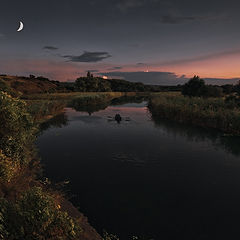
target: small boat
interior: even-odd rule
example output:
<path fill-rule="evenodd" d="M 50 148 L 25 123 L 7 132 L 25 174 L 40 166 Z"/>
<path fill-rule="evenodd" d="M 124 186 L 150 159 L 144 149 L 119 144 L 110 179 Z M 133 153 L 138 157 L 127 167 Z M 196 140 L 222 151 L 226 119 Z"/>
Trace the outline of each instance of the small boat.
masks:
<path fill-rule="evenodd" d="M 116 114 L 115 117 L 115 122 L 116 120 L 119 124 L 122 120 L 122 118 L 120 114 Z"/>

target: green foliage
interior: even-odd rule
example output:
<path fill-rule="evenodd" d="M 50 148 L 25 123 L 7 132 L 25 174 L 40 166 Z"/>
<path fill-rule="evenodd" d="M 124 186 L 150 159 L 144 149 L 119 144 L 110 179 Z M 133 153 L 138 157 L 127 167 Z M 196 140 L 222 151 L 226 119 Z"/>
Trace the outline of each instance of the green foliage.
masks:
<path fill-rule="evenodd" d="M 45 99 L 41 100 L 38 100 L 26 101 L 27 103 L 27 109 L 28 111 L 31 115 L 34 121 L 40 121 L 49 117 L 50 116 L 56 115 L 62 112 L 64 108 L 66 105 L 66 101 L 62 100 L 52 100 Z"/>
<path fill-rule="evenodd" d="M 182 93 L 184 96 L 195 97 L 221 97 L 223 93 L 223 89 L 219 87 L 210 85 L 205 85 L 205 84 L 204 80 L 200 79 L 199 76 L 194 76 L 193 78 L 189 80 L 186 84 L 184 84 L 182 89 Z"/>
<path fill-rule="evenodd" d="M 233 109 L 235 108 L 239 108 L 240 106 L 240 97 L 234 95 L 230 95 L 225 98 L 225 102 L 228 107 L 229 108 Z"/>
<path fill-rule="evenodd" d="M 17 161 L 13 161 L 11 158 L 7 157 L 3 154 L 1 150 L 0 151 L 0 180 L 4 182 L 10 182 L 13 177 L 17 174 L 20 169 L 20 163 Z"/>
<path fill-rule="evenodd" d="M 4 92 L 0 92 L 0 117 L 1 115 L 0 122 L 0 148 L 5 156 L 14 159 L 14 161 L 18 161 L 22 163 L 28 161 L 28 150 L 30 146 L 33 142 L 35 129 L 32 119 L 30 115 L 26 109 L 26 103 L 18 99 L 12 97 Z"/>
<path fill-rule="evenodd" d="M 116 235 L 108 233 L 109 232 L 104 231 L 103 236 L 103 240 L 120 240 Z"/>
<path fill-rule="evenodd" d="M 53 196 L 45 192 L 39 187 L 34 187 L 23 194 L 21 198 L 14 203 L 9 202 L 3 199 L 0 202 L 0 229 L 2 229 L 2 235 L 7 239 L 12 239 L 17 240 L 24 239 L 28 240 L 36 239 L 34 240 L 51 239 L 61 240 L 66 239 L 77 239 L 82 231 L 77 221 L 69 216 L 66 212 L 61 211 L 61 206 L 55 201 Z"/>
<path fill-rule="evenodd" d="M 220 87 L 208 85 L 206 85 L 202 96 L 205 97 L 222 97 L 223 93 L 223 89 Z"/>
<path fill-rule="evenodd" d="M 20 94 L 9 86 L 4 80 L 0 79 L 0 91 L 1 91 L 5 92 L 14 97 L 16 97 L 20 96 Z"/>
<path fill-rule="evenodd" d="M 125 80 L 115 79 L 109 79 L 107 80 L 111 85 L 111 87 L 112 91 L 121 92 L 140 92 L 149 91 L 151 88 L 151 86 L 144 85 L 143 83 L 139 82 L 130 82 Z"/>
<path fill-rule="evenodd" d="M 115 79 L 104 79 L 100 77 L 93 77 L 93 75 L 88 72 L 86 77 L 81 77 L 77 79 L 75 83 L 75 87 L 76 91 L 87 92 L 137 92 L 141 92 L 148 91 L 153 88 L 154 89 L 153 85 L 151 87 L 139 82 L 130 82 L 125 80 Z"/>
<path fill-rule="evenodd" d="M 166 94 L 162 93 L 157 95 L 153 96 L 149 102 L 149 108 L 153 116 L 174 120 L 179 122 L 188 123 L 199 126 L 206 127 L 215 128 L 224 132 L 233 134 L 240 135 L 240 109 L 232 106 L 232 104 L 226 103 L 224 99 L 220 98 L 210 98 L 208 99 L 195 97 L 189 98 L 179 95 Z"/>
<path fill-rule="evenodd" d="M 88 92 L 111 92 L 111 84 L 107 81 L 101 78 L 94 78 L 90 76 L 86 77 L 81 77 L 76 80 L 75 85 L 77 91 Z"/>
<path fill-rule="evenodd" d="M 185 83 L 182 90 L 182 94 L 185 96 L 191 96 L 189 97 L 198 96 L 203 96 L 204 94 L 205 88 L 205 84 L 204 80 L 200 79 L 199 76 L 194 76 L 193 78 L 189 80 L 186 84 Z"/>

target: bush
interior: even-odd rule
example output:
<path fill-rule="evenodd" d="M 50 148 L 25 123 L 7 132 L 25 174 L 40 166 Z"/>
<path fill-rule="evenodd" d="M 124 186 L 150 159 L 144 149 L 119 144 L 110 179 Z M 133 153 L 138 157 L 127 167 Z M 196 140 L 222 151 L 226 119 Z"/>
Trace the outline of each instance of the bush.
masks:
<path fill-rule="evenodd" d="M 1 91 L 5 92 L 14 97 L 16 97 L 20 96 L 20 93 L 11 88 L 4 80 L 0 79 L 0 91 Z"/>
<path fill-rule="evenodd" d="M 229 108 L 233 109 L 234 108 L 239 108 L 240 106 L 240 98 L 234 95 L 229 95 L 231 96 L 227 96 L 225 99 L 225 102 L 228 107 Z"/>
<path fill-rule="evenodd" d="M 77 91 L 86 92 L 111 92 L 111 84 L 107 81 L 101 78 L 93 77 L 81 77 L 76 80 L 75 85 Z"/>
<path fill-rule="evenodd" d="M 212 86 L 210 85 L 206 85 L 202 96 L 207 97 L 221 97 L 223 95 L 223 91 L 221 87 Z"/>
<path fill-rule="evenodd" d="M 194 76 L 193 78 L 189 80 L 186 84 L 184 84 L 182 89 L 182 93 L 184 96 L 195 97 L 220 97 L 223 95 L 223 91 L 221 87 L 214 86 L 210 85 L 205 85 L 205 84 L 204 80 L 200 79 L 198 76 Z"/>
<path fill-rule="evenodd" d="M 9 202 L 1 198 L 0 205 L 0 226 L 1 232 L 3 239 L 7 239 L 22 240 L 20 239 L 30 240 L 34 239 L 37 240 L 50 239 L 54 240 L 77 239 L 82 231 L 77 221 L 69 216 L 66 212 L 61 211 L 61 206 L 55 201 L 53 196 L 45 192 L 39 187 L 34 187 L 23 194 L 21 198 L 14 203 Z"/>
<path fill-rule="evenodd" d="M 20 163 L 18 161 L 14 161 L 10 158 L 5 156 L 0 149 L 0 180 L 3 182 L 10 182 L 10 181 L 14 175 L 15 176 L 20 169 Z"/>
<path fill-rule="evenodd" d="M 194 76 L 193 78 L 189 80 L 186 84 L 185 83 L 182 90 L 182 94 L 185 96 L 193 97 L 194 96 L 203 96 L 205 91 L 205 84 L 204 80 L 200 79 L 198 76 Z"/>
<path fill-rule="evenodd" d="M 22 163 L 28 161 L 29 150 L 31 145 L 32 145 L 35 138 L 34 135 L 36 129 L 35 129 L 33 121 L 30 115 L 26 109 L 26 103 L 18 99 L 12 97 L 4 92 L 0 92 L 0 117 L 1 115 L 0 122 L 0 149 L 4 155 Z"/>

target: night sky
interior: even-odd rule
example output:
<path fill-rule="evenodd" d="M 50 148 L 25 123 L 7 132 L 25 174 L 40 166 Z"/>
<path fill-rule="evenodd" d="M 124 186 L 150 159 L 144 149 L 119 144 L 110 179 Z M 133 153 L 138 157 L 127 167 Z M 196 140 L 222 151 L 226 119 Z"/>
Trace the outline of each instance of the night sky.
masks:
<path fill-rule="evenodd" d="M 189 0 L 72 0 L 63 1 L 49 0 L 34 1 L 22 0 L 9 1 L 1 0 L 0 27 L 0 72 L 13 75 L 27 75 L 32 74 L 45 76 L 55 80 L 66 81 L 72 81 L 90 70 L 96 75 L 103 75 L 121 77 L 133 81 L 142 81 L 146 83 L 163 84 L 174 84 L 179 83 L 196 74 L 204 78 L 211 78 L 214 83 L 220 78 L 226 79 L 225 81 L 219 80 L 219 82 L 232 82 L 240 77 L 240 16 L 239 12 L 240 2 L 236 0 L 203 0 L 199 1 Z M 24 29 L 20 32 L 16 32 L 20 21 L 24 22 Z"/>

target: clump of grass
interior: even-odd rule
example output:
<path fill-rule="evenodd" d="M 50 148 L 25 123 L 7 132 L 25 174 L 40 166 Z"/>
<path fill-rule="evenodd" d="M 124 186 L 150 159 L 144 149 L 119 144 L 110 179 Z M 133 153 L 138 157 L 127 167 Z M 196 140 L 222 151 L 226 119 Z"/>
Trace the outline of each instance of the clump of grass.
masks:
<path fill-rule="evenodd" d="M 156 117 L 174 120 L 180 122 L 186 123 L 208 128 L 214 128 L 230 134 L 240 135 L 240 110 L 238 107 L 232 106 L 223 99 L 225 98 L 208 98 L 208 99 L 196 97 L 188 98 L 190 97 L 185 97 L 179 94 L 174 94 L 163 93 L 159 94 L 152 95 L 148 105 L 150 111 L 153 116 Z"/>
<path fill-rule="evenodd" d="M 66 105 L 67 105 L 67 101 L 63 100 L 47 100 L 42 99 L 44 100 L 30 100 L 26 101 L 27 103 L 27 109 L 33 118 L 35 122 L 41 122 L 49 118 L 61 113 Z"/>

